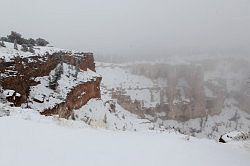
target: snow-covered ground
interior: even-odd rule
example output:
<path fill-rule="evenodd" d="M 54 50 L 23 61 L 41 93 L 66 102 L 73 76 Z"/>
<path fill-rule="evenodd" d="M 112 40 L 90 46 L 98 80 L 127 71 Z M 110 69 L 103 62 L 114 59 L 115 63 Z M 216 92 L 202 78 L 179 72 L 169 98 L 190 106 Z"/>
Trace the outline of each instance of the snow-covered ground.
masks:
<path fill-rule="evenodd" d="M 60 119 L 58 116 L 46 117 L 39 114 L 38 109 L 52 107 L 55 103 L 59 103 L 65 100 L 66 96 L 70 89 L 81 83 L 100 76 L 92 71 L 79 71 L 76 76 L 75 67 L 67 64 L 61 64 L 63 71 L 58 81 L 58 85 L 55 91 L 48 89 L 49 81 L 55 73 L 55 70 L 51 71 L 50 76 L 35 78 L 42 83 L 32 87 L 31 88 L 29 101 L 36 99 L 45 103 L 30 103 L 30 109 L 14 108 L 7 106 L 9 103 L 0 103 L 0 166 L 18 166 L 73 165 L 106 165 L 110 166 L 117 165 L 151 165 L 163 166 L 170 165 L 204 166 L 217 165 L 222 165 L 231 166 L 237 165 L 248 166 L 250 162 L 250 141 L 233 141 L 226 144 L 222 144 L 212 140 L 195 138 L 190 136 L 189 129 L 202 130 L 197 136 L 215 138 L 214 132 L 223 133 L 232 130 L 240 129 L 249 130 L 250 115 L 240 110 L 236 107 L 235 100 L 231 99 L 227 99 L 221 114 L 216 116 L 203 118 L 193 119 L 183 123 L 167 120 L 161 121 L 160 118 L 154 121 L 155 117 L 146 116 L 147 119 L 142 119 L 138 116 L 129 112 L 120 106 L 117 101 L 111 98 L 110 90 L 114 88 L 126 89 L 126 94 L 130 96 L 132 100 L 140 100 L 144 101 L 144 106 L 149 107 L 153 107 L 162 102 L 167 102 L 167 98 L 161 98 L 161 94 L 159 88 L 165 88 L 167 85 L 167 80 L 163 78 L 152 80 L 144 76 L 140 76 L 131 74 L 125 65 L 101 64 L 97 63 L 97 72 L 103 76 L 101 91 L 102 95 L 102 99 L 92 99 L 86 105 L 79 109 L 74 111 L 73 120 Z M 0 57 L 10 62 L 13 57 L 18 56 L 25 57 L 62 51 L 62 49 L 47 47 L 35 47 L 35 54 L 19 51 L 13 49 L 13 44 L 6 43 L 6 48 L 0 48 Z M 225 79 L 231 79 L 231 75 L 226 77 L 224 67 L 221 76 L 211 72 L 204 80 L 213 80 L 213 77 L 220 77 L 225 76 Z M 5 90 L 3 94 L 6 97 L 15 93 L 13 90 Z M 183 135 L 176 132 L 176 128 L 183 129 L 187 135 Z M 228 86 L 229 91 L 237 89 L 233 82 Z M 212 98 L 214 94 L 209 89 L 205 89 L 208 96 Z M 156 117 L 165 116 L 164 112 L 159 112 Z M 173 64 L 185 62 L 176 60 Z M 23 104 L 23 108 L 27 107 Z M 229 123 L 228 119 L 232 119 Z"/>
<path fill-rule="evenodd" d="M 82 122 L 71 121 L 59 119 L 55 117 L 44 117 L 29 110 L 23 110 L 22 114 L 19 112 L 9 116 L 0 118 L 0 165 L 7 166 L 43 166 L 47 165 L 60 166 L 72 165 L 76 166 L 85 165 L 97 166 L 101 165 L 114 166 L 121 165 L 128 166 L 126 165 L 136 166 L 140 165 L 147 166 L 157 165 L 158 166 L 174 165 L 199 166 L 223 165 L 228 166 L 236 166 L 234 165 L 248 166 L 250 162 L 250 146 L 249 142 L 232 142 L 228 144 L 222 144 L 209 140 L 190 137 L 175 133 L 161 132 L 147 132 L 111 131 L 91 128 L 87 126 Z"/>
<path fill-rule="evenodd" d="M 156 116 L 146 115 L 146 118 L 154 122 L 153 128 L 158 130 L 162 128 L 171 129 L 175 128 L 186 134 L 193 134 L 194 136 L 212 138 L 218 140 L 221 135 L 234 130 L 249 132 L 250 130 L 250 115 L 240 109 L 238 101 L 234 98 L 227 97 L 224 102 L 224 105 L 220 114 L 213 116 L 209 116 L 201 118 L 192 119 L 185 122 L 180 122 L 172 120 L 160 119 L 167 114 L 163 112 L 156 113 Z M 129 96 L 132 101 L 142 101 L 145 108 L 154 107 L 162 102 L 167 103 L 167 98 L 166 93 L 161 94 L 160 89 L 166 88 L 167 84 L 167 79 L 165 78 L 151 79 L 145 76 L 133 74 L 130 67 L 134 64 L 114 64 L 97 62 L 97 72 L 103 76 L 101 85 L 102 87 L 102 91 L 108 91 L 102 96 L 109 96 L 111 101 L 111 92 L 117 90 L 123 90 L 122 93 Z M 241 85 L 244 79 L 240 77 L 246 76 L 247 69 L 243 68 L 237 69 L 237 71 L 230 71 L 230 65 L 224 62 L 222 66 L 218 65 L 218 69 L 209 71 L 204 73 L 204 81 L 214 81 L 214 84 L 219 83 L 215 81 L 222 79 L 226 82 L 226 89 L 228 93 L 235 90 L 240 91 L 237 86 Z M 204 84 L 204 89 L 206 97 L 211 97 L 212 98 L 216 95 Z M 181 100 L 174 100 L 173 102 L 183 101 L 189 102 L 188 97 L 186 100 L 185 95 L 181 95 Z M 177 83 L 182 87 L 185 86 L 185 80 L 181 80 Z M 238 83 L 234 83 L 238 81 Z"/>
<path fill-rule="evenodd" d="M 97 69 L 96 67 L 97 73 L 101 74 L 103 78 L 102 81 L 102 85 L 105 89 L 110 90 L 119 88 L 125 90 L 126 94 L 130 96 L 132 100 L 136 100 L 143 101 L 145 107 L 154 107 L 158 104 L 160 103 L 160 89 L 158 89 L 157 85 L 161 85 L 161 88 L 165 88 L 167 85 L 167 80 L 163 78 L 161 79 L 154 80 L 154 81 L 144 76 L 135 75 L 131 73 L 128 67 L 124 67 L 123 65 L 108 64 L 102 63 L 96 63 Z M 165 96 L 163 96 L 165 101 L 167 100 Z"/>
<path fill-rule="evenodd" d="M 78 51 L 70 50 L 58 48 L 46 46 L 44 47 L 38 46 L 34 46 L 34 53 L 26 52 L 21 51 L 22 46 L 21 45 L 17 45 L 18 49 L 19 50 L 15 50 L 14 47 L 14 43 L 4 42 L 6 46 L 7 47 L 0 47 L 0 59 L 4 59 L 7 62 L 12 60 L 16 57 L 20 57 L 22 58 L 34 56 L 43 56 L 47 54 L 52 54 L 58 52 L 69 52 L 73 54 L 76 53 L 81 53 Z"/>
<path fill-rule="evenodd" d="M 78 120 L 83 121 L 90 125 L 94 127 L 103 128 L 115 131 L 119 130 L 128 131 L 144 131 L 148 130 L 153 127 L 153 123 L 146 119 L 140 119 L 137 115 L 133 114 L 122 108 L 119 104 L 115 103 L 115 112 L 112 112 L 110 105 L 111 99 L 109 100 L 105 99 L 105 96 L 102 100 L 100 99 L 91 99 L 86 105 L 79 109 L 74 111 L 75 115 L 75 118 L 78 122 Z"/>

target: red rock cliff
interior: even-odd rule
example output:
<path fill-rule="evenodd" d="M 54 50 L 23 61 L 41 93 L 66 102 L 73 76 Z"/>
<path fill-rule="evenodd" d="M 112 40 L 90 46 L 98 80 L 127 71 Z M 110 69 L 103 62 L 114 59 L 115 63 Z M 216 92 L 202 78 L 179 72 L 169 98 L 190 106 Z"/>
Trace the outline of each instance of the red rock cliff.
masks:
<path fill-rule="evenodd" d="M 42 56 L 33 56 L 25 58 L 17 57 L 10 62 L 6 62 L 3 60 L 0 61 L 0 72 L 2 76 L 0 79 L 0 85 L 5 89 L 10 89 L 15 91 L 21 95 L 19 96 L 11 96 L 7 98 L 15 106 L 20 106 L 28 101 L 27 100 L 29 96 L 30 91 L 30 87 L 40 84 L 40 82 L 36 82 L 34 78 L 39 77 L 48 76 L 51 70 L 55 69 L 58 64 L 63 62 L 71 65 L 76 66 L 85 71 L 88 69 L 95 71 L 95 67 L 94 58 L 92 53 L 81 53 L 72 55 L 71 53 L 58 52 L 51 55 L 49 54 Z M 44 110 L 39 110 L 42 114 L 46 115 L 50 115 L 57 114 L 64 118 L 68 118 L 71 114 L 72 110 L 79 108 L 84 105 L 92 98 L 100 98 L 100 87 L 101 77 L 99 77 L 78 85 L 72 89 L 67 95 L 66 100 L 62 103 L 58 104 L 52 108 Z"/>

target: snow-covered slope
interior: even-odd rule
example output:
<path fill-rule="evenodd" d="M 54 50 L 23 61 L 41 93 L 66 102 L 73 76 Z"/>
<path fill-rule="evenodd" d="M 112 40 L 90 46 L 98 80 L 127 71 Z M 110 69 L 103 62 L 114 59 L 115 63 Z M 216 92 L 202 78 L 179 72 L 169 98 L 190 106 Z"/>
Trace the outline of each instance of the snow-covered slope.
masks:
<path fill-rule="evenodd" d="M 31 166 L 58 165 L 62 166 L 67 165 L 93 165 L 91 166 L 105 165 L 114 166 L 119 165 L 123 166 L 127 165 L 136 166 L 140 165 L 147 166 L 155 165 L 160 166 L 170 165 L 175 166 L 185 165 L 190 166 L 204 166 L 219 165 L 236 166 L 234 165 L 248 166 L 250 161 L 250 146 L 249 142 L 222 144 L 206 139 L 188 138 L 183 135 L 175 133 L 143 132 L 127 132 L 110 131 L 99 129 L 95 129 L 87 127 L 81 122 L 71 121 L 49 117 L 44 117 L 29 110 L 24 110 L 21 114 L 17 112 L 11 116 L 0 118 L 0 129 L 1 133 L 0 142 L 0 165 L 9 166 Z"/>
<path fill-rule="evenodd" d="M 249 69 L 244 65 L 240 68 L 233 70 L 231 69 L 239 66 L 229 61 L 222 61 L 221 66 L 219 62 L 217 66 L 212 69 L 208 69 L 213 61 L 211 63 L 208 59 L 208 64 L 202 64 L 206 61 L 198 62 L 198 66 L 203 66 L 199 69 L 204 71 L 204 80 L 202 85 L 204 88 L 205 100 L 213 100 L 221 105 L 217 110 L 218 113 L 211 115 L 207 115 L 200 118 L 196 118 L 180 122 L 173 120 L 169 120 L 167 116 L 168 108 L 164 109 L 164 104 L 169 104 L 169 99 L 167 93 L 169 83 L 167 77 L 163 77 L 159 74 L 165 73 L 164 68 L 155 73 L 160 75 L 153 79 L 145 76 L 155 75 L 151 73 L 150 69 L 155 69 L 150 65 L 158 65 L 145 62 L 145 70 L 141 69 L 142 75 L 132 73 L 134 65 L 135 66 L 139 64 L 123 64 L 97 63 L 97 72 L 103 76 L 102 83 L 102 91 L 106 91 L 105 95 L 109 96 L 111 101 L 112 100 L 116 101 L 116 96 L 113 97 L 114 92 L 118 91 L 118 97 L 122 98 L 121 102 L 127 107 L 128 103 L 132 104 L 139 101 L 139 107 L 144 107 L 148 108 L 160 106 L 162 103 L 163 107 L 162 112 L 144 113 L 145 117 L 153 123 L 153 128 L 158 130 L 163 128 L 167 130 L 170 129 L 175 129 L 183 133 L 195 136 L 212 138 L 217 139 L 223 134 L 235 130 L 248 132 L 250 129 L 250 114 L 241 109 L 243 104 L 239 102 L 240 98 L 234 97 L 240 94 L 246 82 L 247 72 Z M 173 100 L 173 105 L 178 104 L 178 102 L 190 102 L 190 98 L 186 98 L 184 91 L 187 83 L 184 78 L 177 80 L 176 86 L 179 91 L 180 89 L 180 97 Z M 193 65 L 189 66 L 183 69 L 188 69 L 194 66 Z M 221 98 L 223 92 L 225 96 Z M 174 65 L 182 65 L 182 63 Z M 140 113 L 140 109 L 136 111 Z M 203 93 L 198 91 L 197 93 Z M 126 98 L 123 96 L 129 96 Z"/>
<path fill-rule="evenodd" d="M 221 144 L 213 140 L 199 139 L 191 136 L 217 138 L 226 131 L 237 130 L 249 130 L 250 115 L 238 108 L 238 102 L 233 98 L 227 98 L 221 113 L 217 115 L 193 119 L 183 122 L 161 118 L 167 116 L 164 111 L 147 114 L 138 113 L 138 108 L 134 107 L 129 111 L 123 107 L 117 99 L 113 98 L 113 90 L 121 90 L 121 96 L 128 95 L 125 101 L 128 107 L 139 102 L 143 107 L 152 108 L 157 107 L 162 103 L 169 103 L 164 90 L 172 83 L 163 77 L 152 79 L 145 76 L 131 73 L 127 65 L 99 64 L 97 70 L 102 75 L 103 79 L 101 90 L 101 99 L 92 99 L 85 105 L 78 109 L 73 105 L 74 110 L 70 116 L 70 120 L 62 119 L 57 116 L 44 117 L 37 111 L 52 107 L 64 101 L 71 89 L 77 85 L 94 79 L 101 76 L 90 70 L 77 70 L 75 66 L 62 62 L 46 76 L 33 78 L 39 83 L 30 88 L 28 102 L 20 107 L 10 107 L 5 97 L 20 97 L 20 94 L 10 89 L 6 89 L 0 95 L 0 165 L 6 166 L 61 165 L 110 165 L 155 165 L 159 166 L 172 165 L 208 166 L 213 165 L 238 165 L 247 166 L 250 162 L 250 141 L 231 142 L 227 144 Z M 22 57 L 50 54 L 66 50 L 48 47 L 35 47 L 35 54 L 19 51 L 13 49 L 13 44 L 6 43 L 6 48 L 0 48 L 0 58 L 7 62 L 17 56 Z M 180 91 L 180 97 L 173 100 L 174 105 L 180 102 L 190 102 L 189 98 L 186 98 L 183 87 L 187 86 L 187 81 L 182 79 L 176 84 Z M 206 81 L 215 81 L 219 77 L 230 80 L 231 76 L 211 72 L 205 77 Z M 55 90 L 49 86 L 55 75 L 58 68 L 62 69 Z M 214 98 L 214 92 L 209 88 L 204 90 L 207 97 Z M 231 82 L 228 86 L 230 92 L 240 89 Z M 71 103 L 75 99 L 84 95 L 84 91 L 79 91 L 80 95 L 72 97 Z M 151 71 L 145 74 L 152 75 Z M 24 109 L 28 107 L 33 109 Z"/>
<path fill-rule="evenodd" d="M 87 71 L 79 70 L 76 74 L 76 67 L 65 63 L 61 63 L 56 67 L 61 66 L 62 68 L 62 73 L 59 80 L 57 81 L 58 85 L 56 89 L 57 90 L 51 90 L 53 89 L 49 88 L 49 83 L 52 78 L 55 74 L 55 69 L 51 71 L 49 76 L 39 77 L 38 77 L 34 80 L 40 82 L 40 84 L 31 87 L 30 92 L 29 101 L 29 107 L 36 110 L 43 110 L 54 107 L 55 105 L 65 101 L 67 95 L 74 87 L 78 85 L 89 81 L 94 80 L 98 77 L 100 77 L 100 75 L 88 69 Z M 26 103 L 22 105 L 25 108 L 27 104 Z M 35 102 L 32 100 L 37 100 L 41 102 Z"/>
<path fill-rule="evenodd" d="M 22 46 L 21 45 L 17 45 L 18 49 L 19 50 L 15 50 L 14 48 L 14 44 L 12 43 L 5 42 L 6 47 L 0 47 L 0 59 L 4 59 L 6 62 L 10 61 L 16 57 L 20 57 L 22 58 L 34 56 L 42 56 L 48 54 L 52 54 L 58 52 L 65 52 L 76 53 L 80 53 L 76 51 L 73 51 L 65 49 L 58 48 L 52 47 L 47 47 L 35 46 L 34 49 L 34 53 L 26 52 L 21 51 Z"/>
<path fill-rule="evenodd" d="M 116 111 L 112 113 L 111 107 L 110 109 L 111 100 L 106 100 L 106 102 L 103 101 L 106 99 L 92 99 L 84 106 L 78 110 L 75 110 L 75 119 L 78 120 L 83 121 L 92 126 L 92 127 L 103 128 L 111 130 L 136 131 L 143 131 L 151 129 L 153 127 L 153 123 L 146 119 L 142 119 L 134 114 L 131 113 L 122 108 L 119 104 L 115 103 Z"/>

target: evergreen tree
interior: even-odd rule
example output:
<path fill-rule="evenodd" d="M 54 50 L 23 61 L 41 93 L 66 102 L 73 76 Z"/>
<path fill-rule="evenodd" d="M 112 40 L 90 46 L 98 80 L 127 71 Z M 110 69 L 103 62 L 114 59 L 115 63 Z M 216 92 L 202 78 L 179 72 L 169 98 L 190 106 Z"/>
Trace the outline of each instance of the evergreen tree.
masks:
<path fill-rule="evenodd" d="M 13 43 L 14 43 L 16 39 L 16 43 L 20 44 L 24 44 L 22 42 L 23 40 L 22 35 L 16 32 L 12 31 L 11 30 L 11 34 L 7 36 L 8 40 Z"/>
<path fill-rule="evenodd" d="M 56 67 L 54 75 L 50 76 L 49 79 L 50 79 L 49 82 L 49 86 L 52 90 L 56 90 L 56 89 L 58 85 L 58 81 L 61 77 L 61 76 L 63 73 L 63 64 L 61 63 Z"/>
<path fill-rule="evenodd" d="M 35 46 L 36 42 L 34 39 L 30 38 L 27 40 L 29 45 Z"/>
<path fill-rule="evenodd" d="M 28 51 L 32 53 L 35 53 L 33 46 L 29 46 L 29 50 Z"/>
<path fill-rule="evenodd" d="M 49 42 L 44 39 L 40 38 L 37 38 L 39 39 L 35 39 L 37 40 L 35 41 L 37 46 L 45 46 L 49 44 Z"/>
<path fill-rule="evenodd" d="M 27 44 L 22 44 L 21 52 L 22 51 L 27 52 L 29 50 Z"/>

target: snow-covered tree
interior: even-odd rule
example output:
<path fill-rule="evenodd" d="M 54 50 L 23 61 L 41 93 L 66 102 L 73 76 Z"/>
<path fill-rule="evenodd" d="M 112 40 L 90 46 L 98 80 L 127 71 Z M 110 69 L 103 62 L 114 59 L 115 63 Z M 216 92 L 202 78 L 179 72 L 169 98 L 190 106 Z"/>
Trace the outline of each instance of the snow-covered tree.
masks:
<path fill-rule="evenodd" d="M 61 62 L 56 68 L 53 76 L 52 74 L 49 78 L 50 79 L 49 82 L 49 87 L 54 90 L 56 90 L 56 89 L 58 85 L 58 81 L 61 77 L 61 76 L 63 73 L 63 65 Z"/>
<path fill-rule="evenodd" d="M 80 72 L 80 60 L 78 59 L 76 59 L 75 68 L 75 73 L 71 75 L 76 78 L 73 79 L 77 80 L 78 73 Z"/>
<path fill-rule="evenodd" d="M 29 46 L 35 46 L 36 42 L 34 39 L 30 38 L 26 41 L 28 41 Z"/>
<path fill-rule="evenodd" d="M 29 46 L 28 52 L 29 51 L 31 53 L 35 53 L 33 46 Z"/>
<path fill-rule="evenodd" d="M 37 38 L 39 39 L 35 39 L 37 40 L 35 41 L 37 46 L 45 46 L 49 44 L 49 42 L 44 39 L 40 38 Z"/>
<path fill-rule="evenodd" d="M 9 42 L 15 43 L 15 42 L 19 44 L 23 44 L 23 39 L 21 34 L 14 31 L 11 31 L 11 34 L 7 36 L 8 41 L 11 41 Z"/>
<path fill-rule="evenodd" d="M 22 51 L 27 52 L 29 50 L 27 44 L 22 44 L 21 52 Z"/>

